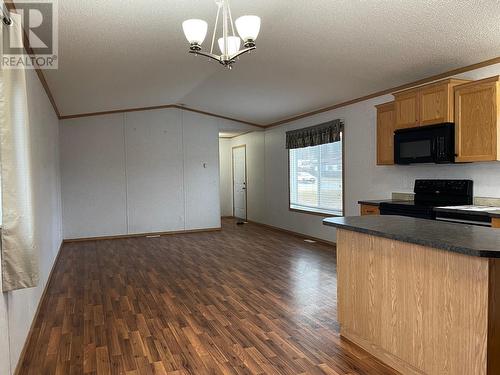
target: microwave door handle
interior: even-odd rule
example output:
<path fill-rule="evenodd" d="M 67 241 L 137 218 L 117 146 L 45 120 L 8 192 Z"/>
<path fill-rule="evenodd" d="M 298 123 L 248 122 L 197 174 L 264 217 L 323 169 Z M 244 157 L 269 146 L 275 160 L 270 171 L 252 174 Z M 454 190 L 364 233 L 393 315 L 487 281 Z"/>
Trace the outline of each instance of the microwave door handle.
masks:
<path fill-rule="evenodd" d="M 438 160 L 438 157 L 436 149 L 437 149 L 437 142 L 436 138 L 433 138 L 431 142 L 431 154 L 434 161 L 435 162 L 439 161 Z"/>

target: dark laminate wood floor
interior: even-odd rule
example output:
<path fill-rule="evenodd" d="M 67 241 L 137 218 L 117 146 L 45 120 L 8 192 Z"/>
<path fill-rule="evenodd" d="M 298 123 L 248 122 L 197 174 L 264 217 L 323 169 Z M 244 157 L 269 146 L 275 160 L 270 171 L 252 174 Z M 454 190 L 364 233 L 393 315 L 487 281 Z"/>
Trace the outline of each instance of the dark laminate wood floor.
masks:
<path fill-rule="evenodd" d="M 334 250 L 324 245 L 308 244 L 299 238 L 251 224 L 236 226 L 233 220 L 224 220 L 222 232 L 175 235 L 149 239 L 141 238 L 65 244 L 56 267 L 21 368 L 21 374 L 391 374 L 395 373 L 365 352 L 339 337 L 336 319 L 336 279 Z"/>

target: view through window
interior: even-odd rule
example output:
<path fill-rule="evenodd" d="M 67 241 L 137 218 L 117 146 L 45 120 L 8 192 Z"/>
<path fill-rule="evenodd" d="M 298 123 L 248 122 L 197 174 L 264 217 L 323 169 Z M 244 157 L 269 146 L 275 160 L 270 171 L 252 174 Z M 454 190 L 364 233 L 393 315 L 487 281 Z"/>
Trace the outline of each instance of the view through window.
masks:
<path fill-rule="evenodd" d="M 312 147 L 293 149 L 289 149 L 290 208 L 295 209 L 313 212 L 337 215 L 343 215 L 343 176 L 342 139 L 341 141 Z"/>

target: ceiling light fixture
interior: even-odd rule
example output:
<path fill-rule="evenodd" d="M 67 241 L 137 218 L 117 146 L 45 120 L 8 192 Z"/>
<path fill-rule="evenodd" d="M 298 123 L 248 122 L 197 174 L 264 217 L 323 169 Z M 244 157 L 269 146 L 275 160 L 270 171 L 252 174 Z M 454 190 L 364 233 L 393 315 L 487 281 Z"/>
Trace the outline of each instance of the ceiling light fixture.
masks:
<path fill-rule="evenodd" d="M 229 4 L 229 0 L 215 0 L 218 9 L 212 39 L 210 52 L 206 52 L 202 51 L 202 44 L 205 39 L 209 25 L 204 20 L 198 19 L 191 19 L 184 21 L 182 25 L 184 33 L 190 45 L 190 53 L 205 56 L 215 60 L 227 68 L 231 69 L 233 64 L 239 56 L 256 48 L 255 42 L 260 30 L 261 21 L 258 16 L 250 15 L 241 16 L 235 22 L 239 37 L 235 35 L 234 26 Z M 222 36 L 218 40 L 218 45 L 222 55 L 217 55 L 213 53 L 214 45 L 218 27 L 218 22 L 222 10 Z M 241 40 L 243 40 L 244 49 L 240 50 Z"/>

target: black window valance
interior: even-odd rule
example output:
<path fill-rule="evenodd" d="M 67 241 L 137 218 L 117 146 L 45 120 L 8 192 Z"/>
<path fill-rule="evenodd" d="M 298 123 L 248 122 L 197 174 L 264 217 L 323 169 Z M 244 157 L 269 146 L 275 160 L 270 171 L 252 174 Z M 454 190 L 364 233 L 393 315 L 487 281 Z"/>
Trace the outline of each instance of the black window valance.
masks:
<path fill-rule="evenodd" d="M 344 129 L 344 121 L 340 119 L 331 121 L 314 126 L 287 132 L 286 135 L 286 148 L 291 149 L 302 148 L 341 141 L 341 134 Z"/>

